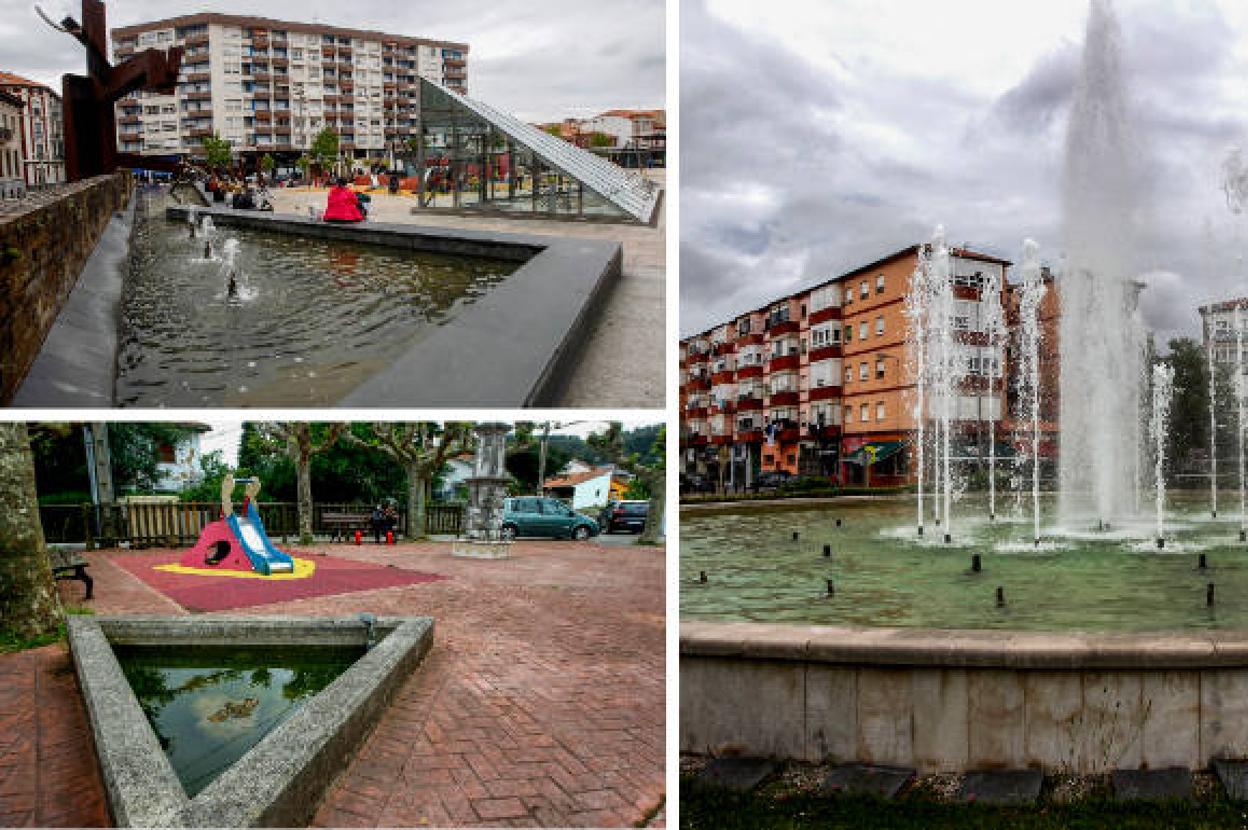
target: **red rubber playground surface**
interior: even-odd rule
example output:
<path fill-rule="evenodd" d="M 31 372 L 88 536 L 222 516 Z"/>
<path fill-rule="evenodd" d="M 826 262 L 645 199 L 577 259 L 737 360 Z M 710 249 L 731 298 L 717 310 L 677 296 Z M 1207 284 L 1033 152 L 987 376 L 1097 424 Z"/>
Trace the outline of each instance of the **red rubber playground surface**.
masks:
<path fill-rule="evenodd" d="M 294 557 L 315 563 L 315 573 L 304 579 L 264 579 L 180 573 L 158 570 L 154 566 L 180 563 L 181 552 L 162 551 L 158 553 L 122 556 L 113 559 L 117 564 L 189 611 L 198 612 L 220 611 L 274 603 L 431 582 L 445 578 L 439 575 L 317 554 L 290 551 Z"/>

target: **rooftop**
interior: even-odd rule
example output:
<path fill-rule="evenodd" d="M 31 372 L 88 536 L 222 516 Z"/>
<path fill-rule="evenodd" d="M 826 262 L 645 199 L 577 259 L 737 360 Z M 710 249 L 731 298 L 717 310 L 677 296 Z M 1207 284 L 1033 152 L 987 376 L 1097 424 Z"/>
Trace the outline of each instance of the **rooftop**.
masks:
<path fill-rule="evenodd" d="M 549 489 L 563 487 L 572 487 L 613 473 L 613 467 L 596 467 L 587 471 L 549 479 L 544 482 L 544 488 Z"/>
<path fill-rule="evenodd" d="M 11 72 L 0 70 L 0 87 L 8 86 L 13 87 L 30 87 L 47 89 L 51 91 L 51 88 L 40 82 L 28 79 Z"/>
<path fill-rule="evenodd" d="M 381 31 L 340 27 L 325 23 L 313 23 L 279 20 L 260 16 L 238 15 L 213 12 L 199 12 L 111 29 L 111 35 L 114 40 L 139 34 L 153 29 L 179 27 L 203 24 L 215 24 L 248 28 L 275 28 L 290 32 L 309 34 L 331 33 L 337 36 L 392 42 L 404 45 L 436 45 L 468 51 L 470 47 L 465 43 L 395 34 Z"/>

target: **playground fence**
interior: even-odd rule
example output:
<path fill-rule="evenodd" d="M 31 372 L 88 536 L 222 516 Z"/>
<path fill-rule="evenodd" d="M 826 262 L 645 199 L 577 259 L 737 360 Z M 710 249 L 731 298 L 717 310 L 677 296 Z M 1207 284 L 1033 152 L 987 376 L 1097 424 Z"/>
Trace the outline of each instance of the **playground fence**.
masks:
<path fill-rule="evenodd" d="M 46 541 L 51 544 L 85 544 L 88 549 L 124 544 L 134 547 L 173 547 L 193 544 L 207 524 L 221 517 L 220 502 L 166 502 L 162 503 L 124 503 L 64 505 L 40 505 L 40 517 Z M 298 505 L 293 502 L 260 502 L 258 507 L 268 535 L 285 543 L 298 536 Z M 457 503 L 431 503 L 426 506 L 425 534 L 458 534 L 462 528 L 464 505 Z M 329 537 L 334 530 L 322 520 L 325 513 L 353 513 L 368 516 L 374 506 L 364 503 L 318 503 L 313 504 L 313 534 Z M 399 510 L 396 537 L 408 536 L 406 512 Z"/>

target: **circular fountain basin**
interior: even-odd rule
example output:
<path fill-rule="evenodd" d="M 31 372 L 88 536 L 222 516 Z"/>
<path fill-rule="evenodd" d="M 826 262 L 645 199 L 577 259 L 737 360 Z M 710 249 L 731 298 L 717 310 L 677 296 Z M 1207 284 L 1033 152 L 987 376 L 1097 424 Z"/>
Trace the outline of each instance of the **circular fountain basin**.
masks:
<path fill-rule="evenodd" d="M 831 625 L 1056 631 L 1144 631 L 1248 627 L 1248 545 L 1238 542 L 1239 516 L 1224 513 L 1212 520 L 1203 499 L 1182 494 L 1171 500 L 1163 549 L 1156 548 L 1154 520 L 1145 517 L 1113 523 L 1105 533 L 1088 526 L 1062 526 L 1055 521 L 1056 496 L 1043 497 L 1042 543 L 1033 544 L 1031 518 L 1013 514 L 1013 496 L 999 497 L 997 521 L 959 516 L 988 516 L 986 499 L 968 496 L 955 506 L 952 544 L 943 543 L 943 529 L 928 521 L 922 538 L 916 532 L 914 498 L 838 499 L 816 505 L 748 504 L 688 507 L 681 514 L 681 614 L 685 619 Z M 1206 604 L 1207 584 L 1216 583 L 1216 603 Z M 980 554 L 982 571 L 972 571 L 972 554 Z M 996 588 L 1004 588 L 1005 606 L 996 605 Z M 1198 569 L 1199 553 L 1206 555 L 1208 569 Z M 823 557 L 823 545 L 831 545 L 832 557 Z M 828 597 L 827 581 L 832 580 L 835 596 Z"/>

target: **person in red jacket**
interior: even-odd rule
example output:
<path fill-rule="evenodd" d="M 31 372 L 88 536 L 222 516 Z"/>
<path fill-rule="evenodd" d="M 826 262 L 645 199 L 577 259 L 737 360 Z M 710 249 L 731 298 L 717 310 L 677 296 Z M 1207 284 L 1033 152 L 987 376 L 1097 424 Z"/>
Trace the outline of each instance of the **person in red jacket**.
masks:
<path fill-rule="evenodd" d="M 327 206 L 323 216 L 325 221 L 336 222 L 355 222 L 362 221 L 364 217 L 359 208 L 356 194 L 346 186 L 346 179 L 339 178 L 335 187 L 329 191 Z"/>

